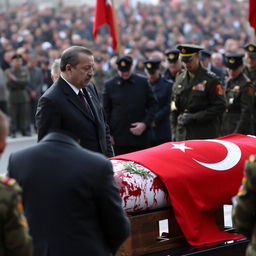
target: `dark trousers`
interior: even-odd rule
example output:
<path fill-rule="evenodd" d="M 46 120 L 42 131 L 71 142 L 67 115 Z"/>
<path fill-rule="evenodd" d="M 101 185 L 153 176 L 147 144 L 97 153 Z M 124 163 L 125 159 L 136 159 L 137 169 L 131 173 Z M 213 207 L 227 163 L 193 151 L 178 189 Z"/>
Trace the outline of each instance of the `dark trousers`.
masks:
<path fill-rule="evenodd" d="M 133 152 L 145 149 L 149 147 L 148 143 L 147 145 L 131 146 L 118 146 L 114 145 L 114 151 L 116 156 L 119 155 Z"/>

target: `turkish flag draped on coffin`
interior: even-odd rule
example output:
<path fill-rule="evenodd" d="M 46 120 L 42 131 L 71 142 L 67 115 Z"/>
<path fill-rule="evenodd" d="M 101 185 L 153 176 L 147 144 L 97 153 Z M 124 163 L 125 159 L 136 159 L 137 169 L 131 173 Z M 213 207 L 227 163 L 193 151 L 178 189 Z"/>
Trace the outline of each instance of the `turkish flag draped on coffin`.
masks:
<path fill-rule="evenodd" d="M 115 23 L 114 18 L 113 10 L 111 2 L 111 0 L 97 0 L 95 10 L 95 14 L 93 26 L 93 37 L 96 38 L 98 30 L 98 28 L 102 26 L 103 25 L 108 24 L 111 37 L 112 37 L 112 46 L 113 50 L 116 50 L 117 48 L 117 36 Z"/>
<path fill-rule="evenodd" d="M 252 136 L 233 134 L 221 138 L 205 140 L 192 140 L 177 142 L 170 142 L 152 148 L 118 156 L 110 159 L 119 159 L 133 161 L 149 169 L 158 175 L 167 188 L 170 200 L 173 207 L 176 219 L 187 241 L 192 245 L 200 245 L 214 242 L 241 238 L 242 236 L 220 231 L 216 223 L 215 211 L 222 205 L 231 203 L 231 198 L 237 194 L 243 175 L 244 164 L 251 154 L 256 154 L 256 138 Z"/>
<path fill-rule="evenodd" d="M 249 6 L 248 10 L 249 14 L 249 22 L 252 28 L 253 27 L 255 30 L 256 32 L 256 1 L 254 0 L 249 0 Z"/>

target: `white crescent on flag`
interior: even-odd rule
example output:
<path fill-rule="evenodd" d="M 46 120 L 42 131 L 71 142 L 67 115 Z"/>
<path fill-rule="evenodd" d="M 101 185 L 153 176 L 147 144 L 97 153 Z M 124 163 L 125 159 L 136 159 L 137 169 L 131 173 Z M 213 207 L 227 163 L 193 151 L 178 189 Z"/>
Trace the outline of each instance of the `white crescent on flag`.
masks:
<path fill-rule="evenodd" d="M 106 0 L 105 4 L 106 2 L 106 5 L 108 5 L 112 6 L 112 4 L 111 0 Z"/>
<path fill-rule="evenodd" d="M 192 159 L 201 165 L 213 170 L 222 171 L 224 171 L 232 168 L 240 161 L 241 157 L 241 151 L 239 147 L 235 144 L 231 142 L 220 140 L 205 140 L 208 141 L 215 142 L 220 144 L 226 147 L 227 151 L 227 155 L 224 160 L 221 161 L 216 163 L 211 163 L 213 164 L 201 162 L 195 159 Z"/>
<path fill-rule="evenodd" d="M 228 170 L 232 168 L 240 161 L 241 157 L 241 151 L 239 147 L 235 144 L 231 142 L 220 140 L 204 140 L 206 141 L 218 143 L 224 146 L 227 150 L 227 154 L 225 158 L 221 161 L 216 163 L 209 163 L 201 162 L 193 158 L 191 158 L 199 164 L 210 169 L 218 171 L 224 171 Z M 186 146 L 184 142 L 179 144 L 173 143 L 172 145 L 174 146 L 170 149 L 178 149 L 184 152 L 185 152 L 186 149 L 193 149 L 191 148 Z"/>

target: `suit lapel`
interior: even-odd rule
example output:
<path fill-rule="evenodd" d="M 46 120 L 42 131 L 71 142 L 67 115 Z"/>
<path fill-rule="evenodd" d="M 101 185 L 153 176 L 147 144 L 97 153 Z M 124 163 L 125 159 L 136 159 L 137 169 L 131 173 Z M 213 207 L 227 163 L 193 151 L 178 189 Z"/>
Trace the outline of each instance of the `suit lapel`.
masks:
<path fill-rule="evenodd" d="M 92 115 L 87 111 L 86 110 L 79 98 L 66 82 L 61 78 L 60 77 L 61 85 L 61 86 L 65 95 L 66 95 L 68 101 L 69 101 L 85 115 L 85 116 L 93 121 L 95 121 Z"/>

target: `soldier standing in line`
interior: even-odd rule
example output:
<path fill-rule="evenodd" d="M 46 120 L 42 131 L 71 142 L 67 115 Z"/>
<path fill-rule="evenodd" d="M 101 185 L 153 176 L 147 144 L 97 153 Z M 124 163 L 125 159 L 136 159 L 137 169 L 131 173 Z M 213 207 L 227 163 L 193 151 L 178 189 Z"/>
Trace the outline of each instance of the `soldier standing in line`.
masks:
<path fill-rule="evenodd" d="M 102 95 L 104 84 L 110 77 L 107 72 L 106 73 L 103 69 L 103 58 L 99 56 L 100 57 L 95 57 L 95 72 L 93 77 L 92 80 L 94 83 L 96 87 L 98 93 L 101 99 L 102 99 Z"/>
<path fill-rule="evenodd" d="M 254 88 L 254 92 L 253 117 L 254 120 L 253 125 L 253 134 L 256 135 L 256 45 L 254 44 L 248 44 L 244 47 L 245 53 L 245 65 L 244 72 L 246 76 L 250 79 L 253 84 Z"/>
<path fill-rule="evenodd" d="M 228 79 L 225 86 L 226 90 L 225 92 L 226 98 L 226 110 L 223 116 L 223 130 L 222 128 L 223 135 L 234 133 L 248 134 L 252 134 L 252 118 L 253 104 L 254 92 L 252 83 L 249 79 L 243 72 L 244 68 L 243 61 L 244 54 L 231 54 L 225 56 L 225 65 L 228 71 Z"/>
<path fill-rule="evenodd" d="M 201 66 L 198 52 L 204 48 L 196 45 L 183 44 L 176 47 L 180 50 L 181 61 L 184 63 L 186 70 L 176 77 L 176 81 L 173 86 L 173 94 L 171 107 L 172 113 L 172 128 L 175 134 L 176 140 L 177 141 L 192 139 L 204 139 L 217 138 L 220 134 L 221 117 L 225 109 L 224 89 L 216 75 Z"/>
<path fill-rule="evenodd" d="M 1 177 L 0 180 L 0 241 L 0 256 L 32 256 L 32 242 L 31 238 L 28 233 L 28 228 L 26 220 L 23 215 L 23 210 L 21 198 L 21 189 L 14 179 Z M 2 154 L 5 148 L 6 144 L 6 138 L 8 134 L 8 122 L 7 118 L 4 113 L 0 110 L 0 154 Z"/>
<path fill-rule="evenodd" d="M 238 232 L 243 234 L 251 240 L 246 250 L 246 256 L 256 256 L 256 225 L 255 227 L 256 221 L 255 215 L 256 209 L 256 182 L 255 184 L 256 176 L 256 162 L 255 155 L 251 155 L 248 161 L 246 161 L 244 172 L 244 177 L 240 188 L 236 197 L 234 197 L 232 201 L 233 201 L 232 216 L 233 223 Z"/>
<path fill-rule="evenodd" d="M 110 127 L 110 133 L 112 137 L 112 141 L 116 155 L 128 153 L 147 148 L 150 146 L 151 137 L 150 128 L 151 130 L 151 125 L 154 119 L 157 103 L 151 88 L 147 80 L 147 78 L 133 73 L 132 68 L 132 58 L 128 56 L 120 56 L 116 62 L 118 71 L 118 75 L 107 81 L 104 86 L 103 97 L 103 104 L 107 121 Z"/>
<path fill-rule="evenodd" d="M 151 59 L 144 62 L 145 67 L 150 86 L 151 86 L 155 97 L 157 100 L 157 108 L 155 118 L 152 123 L 152 133 L 153 133 L 151 146 L 155 146 L 163 143 L 171 141 L 171 132 L 169 114 L 170 116 L 170 102 L 172 90 L 172 85 L 169 81 L 162 77 L 161 72 L 161 59 Z"/>
<path fill-rule="evenodd" d="M 16 53 L 12 58 L 12 67 L 7 69 L 5 72 L 7 80 L 7 87 L 9 91 L 9 112 L 11 120 L 11 137 L 16 137 L 16 134 L 19 129 L 21 130 L 23 136 L 30 135 L 27 133 L 27 129 L 30 118 L 29 117 L 27 108 L 29 100 L 29 96 L 27 91 L 27 87 L 30 80 L 29 73 L 28 69 L 22 65 L 22 56 Z"/>

